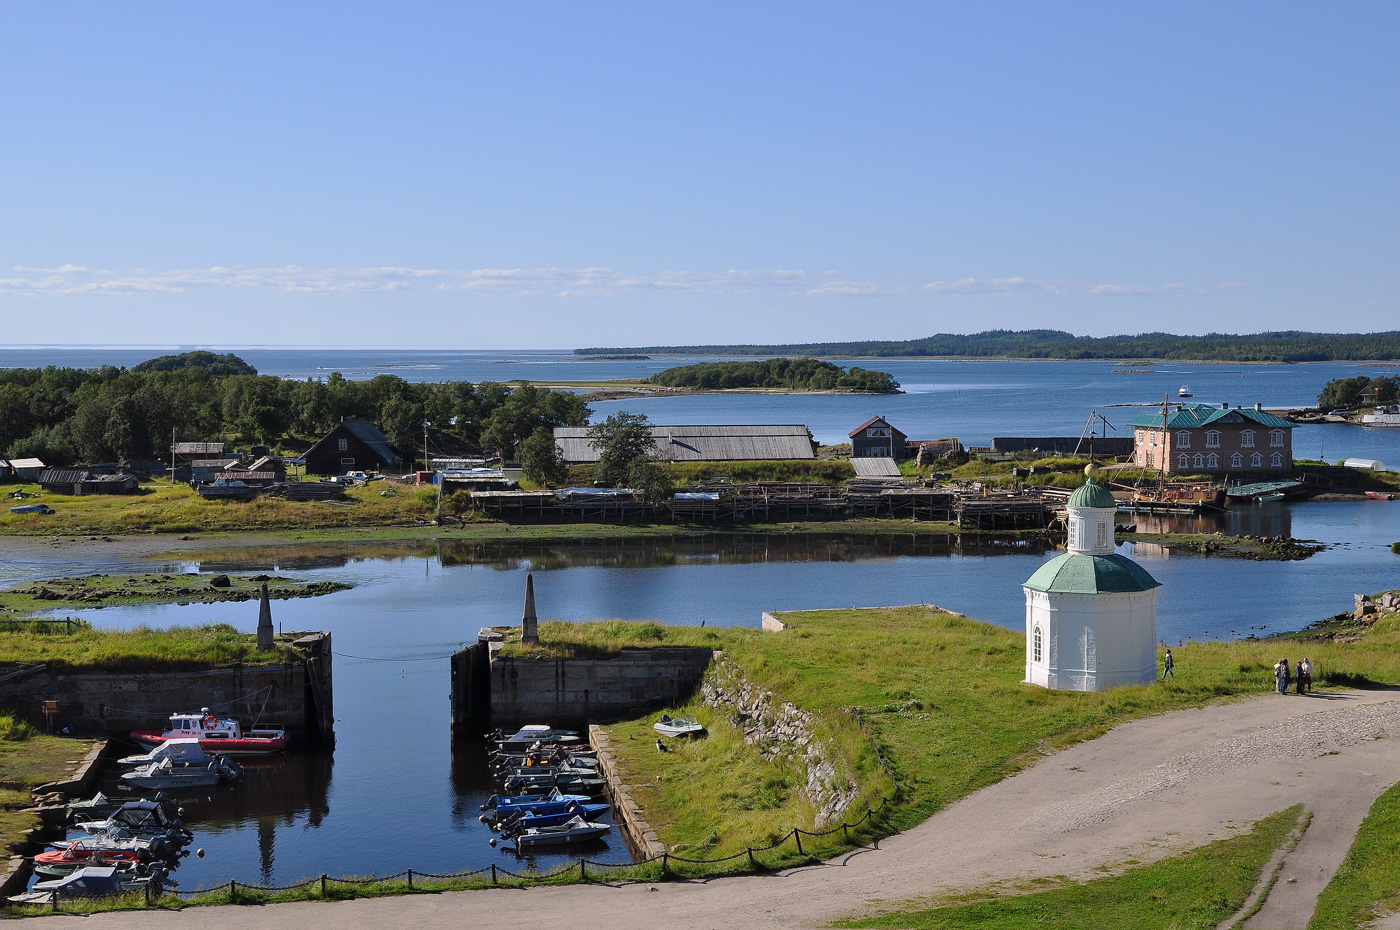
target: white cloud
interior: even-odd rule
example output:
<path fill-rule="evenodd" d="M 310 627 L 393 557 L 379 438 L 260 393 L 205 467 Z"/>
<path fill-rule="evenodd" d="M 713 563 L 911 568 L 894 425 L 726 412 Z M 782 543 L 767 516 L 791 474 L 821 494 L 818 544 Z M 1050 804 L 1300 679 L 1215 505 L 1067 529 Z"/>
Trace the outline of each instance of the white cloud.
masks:
<path fill-rule="evenodd" d="M 815 297 L 875 297 L 896 295 L 905 291 L 904 287 L 887 287 L 868 282 L 834 280 L 823 282 L 818 286 L 806 291 L 804 296 Z"/>
<path fill-rule="evenodd" d="M 936 281 L 923 286 L 923 290 L 944 296 L 957 298 L 966 297 L 1012 297 L 1059 296 L 1071 293 L 1074 287 L 1071 282 L 1017 277 L 986 279 L 966 278 L 954 281 Z"/>
<path fill-rule="evenodd" d="M 1200 296 L 1223 291 L 1250 287 L 1242 283 L 1197 284 L 1169 283 L 1167 284 L 1145 285 L 1099 284 L 1090 288 L 1090 293 L 1099 296 Z"/>

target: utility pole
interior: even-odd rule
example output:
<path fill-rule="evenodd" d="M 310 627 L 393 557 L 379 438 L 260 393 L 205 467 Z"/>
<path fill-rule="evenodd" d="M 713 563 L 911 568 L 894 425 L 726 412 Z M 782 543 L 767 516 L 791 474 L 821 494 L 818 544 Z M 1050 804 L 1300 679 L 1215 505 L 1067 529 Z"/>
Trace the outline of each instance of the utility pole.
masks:
<path fill-rule="evenodd" d="M 428 451 L 428 421 L 424 419 L 423 424 L 424 448 L 424 453 L 423 466 L 424 470 L 430 470 Z"/>
<path fill-rule="evenodd" d="M 172 426 L 171 431 L 171 445 L 170 450 L 171 472 L 171 479 L 174 480 L 175 464 L 176 431 L 176 427 Z"/>

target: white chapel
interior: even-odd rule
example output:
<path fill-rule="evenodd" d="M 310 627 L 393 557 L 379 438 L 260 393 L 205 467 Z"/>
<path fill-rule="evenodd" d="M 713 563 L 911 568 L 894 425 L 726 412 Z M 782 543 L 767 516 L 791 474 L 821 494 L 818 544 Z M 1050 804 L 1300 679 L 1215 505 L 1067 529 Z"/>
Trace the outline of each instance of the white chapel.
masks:
<path fill-rule="evenodd" d="M 1116 502 L 1107 489 L 1096 480 L 1098 469 L 1092 464 L 1085 469 L 1090 479 L 1067 499 L 1068 551 L 1040 567 L 1023 586 L 1026 600 L 1026 683 L 1059 690 L 1102 691 L 1119 686 L 1152 683 L 1156 678 L 1155 602 L 1160 583 L 1130 558 L 1115 553 L 1114 524 Z"/>

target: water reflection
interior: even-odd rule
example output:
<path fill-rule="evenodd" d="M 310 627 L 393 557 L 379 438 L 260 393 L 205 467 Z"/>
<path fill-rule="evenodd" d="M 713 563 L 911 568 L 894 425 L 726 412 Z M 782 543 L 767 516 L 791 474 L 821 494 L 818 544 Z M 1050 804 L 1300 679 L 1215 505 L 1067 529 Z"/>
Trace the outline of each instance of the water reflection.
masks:
<path fill-rule="evenodd" d="M 1228 508 L 1224 513 L 1191 515 L 1159 514 L 1133 514 L 1131 520 L 1142 533 L 1205 534 L 1219 533 L 1232 536 L 1250 536 L 1293 537 L 1293 520 L 1290 506 L 1278 502 Z"/>

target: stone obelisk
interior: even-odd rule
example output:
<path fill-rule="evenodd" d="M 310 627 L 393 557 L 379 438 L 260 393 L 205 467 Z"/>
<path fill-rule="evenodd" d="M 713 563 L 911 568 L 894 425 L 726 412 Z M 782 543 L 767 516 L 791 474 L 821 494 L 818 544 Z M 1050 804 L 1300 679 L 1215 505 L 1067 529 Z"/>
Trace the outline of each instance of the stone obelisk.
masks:
<path fill-rule="evenodd" d="M 536 613 L 532 572 L 527 574 L 527 581 L 522 622 L 522 644 L 539 644 L 538 629 L 538 622 Z"/>
<path fill-rule="evenodd" d="M 260 587 L 260 602 L 259 619 L 257 631 L 257 650 L 271 650 L 274 646 L 274 637 L 267 584 L 263 582 Z"/>

